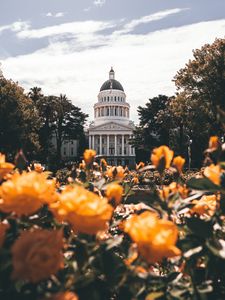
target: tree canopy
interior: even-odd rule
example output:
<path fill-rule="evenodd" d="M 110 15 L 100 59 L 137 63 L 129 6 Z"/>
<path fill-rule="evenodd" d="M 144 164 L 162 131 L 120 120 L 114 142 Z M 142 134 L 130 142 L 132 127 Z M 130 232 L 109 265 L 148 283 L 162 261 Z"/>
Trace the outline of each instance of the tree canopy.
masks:
<path fill-rule="evenodd" d="M 39 143 L 38 132 L 40 125 L 38 113 L 37 109 L 33 106 L 33 102 L 25 93 L 23 89 L 16 83 L 11 80 L 7 80 L 4 78 L 0 78 L 0 152 L 6 152 L 13 155 L 21 147 L 25 150 L 28 155 L 35 155 L 36 151 L 38 151 L 40 146 Z"/>

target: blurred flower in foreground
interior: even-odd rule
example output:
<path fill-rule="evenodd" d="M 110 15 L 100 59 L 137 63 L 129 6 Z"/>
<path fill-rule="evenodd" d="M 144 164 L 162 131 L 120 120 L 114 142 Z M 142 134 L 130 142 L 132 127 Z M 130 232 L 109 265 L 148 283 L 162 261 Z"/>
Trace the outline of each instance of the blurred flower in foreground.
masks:
<path fill-rule="evenodd" d="M 221 169 L 219 165 L 217 165 L 211 164 L 211 165 L 205 168 L 204 172 L 204 176 L 206 177 L 215 184 L 218 185 L 220 185 L 221 177 Z"/>
<path fill-rule="evenodd" d="M 73 227 L 74 231 L 89 234 L 95 234 L 99 231 L 107 229 L 108 222 L 111 218 L 113 211 L 113 207 L 108 204 L 108 200 L 105 198 L 101 198 L 94 193 L 89 191 L 78 185 L 73 187 L 67 186 L 60 196 L 60 201 L 49 206 L 58 221 L 67 221 Z"/>
<path fill-rule="evenodd" d="M 52 275 L 57 273 L 57 272 L 64 267 L 63 255 L 62 251 L 63 245 L 63 238 L 62 231 L 56 230 L 52 231 L 40 229 L 34 229 L 36 230 L 25 231 L 21 233 L 21 234 L 12 247 L 12 259 L 13 269 L 12 278 L 15 280 L 27 280 L 31 282 L 35 283 L 48 278 Z"/>
<path fill-rule="evenodd" d="M 0 153 L 0 181 L 9 173 L 13 170 L 15 166 L 13 164 L 9 163 L 8 164 L 5 160 L 5 155 L 4 155 Z"/>
<path fill-rule="evenodd" d="M 10 226 L 8 225 L 10 224 L 4 223 L 1 222 L 0 225 L 0 246 L 1 248 L 3 244 L 4 244 L 6 232 Z"/>
<path fill-rule="evenodd" d="M 21 174 L 14 174 L 11 179 L 3 183 L 0 187 L 0 211 L 7 213 L 13 212 L 20 216 L 25 215 L 29 215 L 35 213 L 42 205 L 46 203 L 50 203 L 56 201 L 57 195 L 55 189 L 55 180 L 47 180 L 48 173 L 38 173 L 33 171 L 28 173 L 25 172 Z"/>
<path fill-rule="evenodd" d="M 120 203 L 122 199 L 123 191 L 123 187 L 120 185 L 116 183 L 112 183 L 107 186 L 105 193 L 106 197 L 110 200 L 109 201 L 116 205 L 120 204 Z"/>
<path fill-rule="evenodd" d="M 96 151 L 91 149 L 86 149 L 84 152 L 83 157 L 84 155 L 84 160 L 87 166 L 88 164 L 88 166 L 91 165 L 94 161 L 94 159 L 96 155 Z"/>
<path fill-rule="evenodd" d="M 171 150 L 170 150 L 168 146 L 160 146 L 160 147 L 153 149 L 151 156 L 151 160 L 153 164 L 159 171 L 163 171 L 165 168 L 169 168 L 172 160 L 173 158 L 174 152 Z"/>
<path fill-rule="evenodd" d="M 129 219 L 124 222 L 124 231 L 129 234 L 132 240 L 137 244 L 139 252 L 144 259 L 149 263 L 161 262 L 163 258 L 167 258 L 177 256 L 181 254 L 181 252 L 175 245 L 178 238 L 178 231 L 176 226 L 173 222 L 164 220 L 159 220 L 156 214 L 151 212 L 147 211 L 139 215 L 134 215 Z"/>

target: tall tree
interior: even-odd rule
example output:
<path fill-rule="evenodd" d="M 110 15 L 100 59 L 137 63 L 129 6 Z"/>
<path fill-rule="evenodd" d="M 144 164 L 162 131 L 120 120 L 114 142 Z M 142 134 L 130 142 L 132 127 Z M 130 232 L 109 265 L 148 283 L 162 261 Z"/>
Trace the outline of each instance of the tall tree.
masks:
<path fill-rule="evenodd" d="M 57 158 L 61 161 L 61 149 L 63 141 L 71 139 L 78 139 L 83 141 L 84 135 L 84 125 L 88 115 L 81 112 L 81 109 L 73 105 L 71 101 L 67 99 L 66 95 L 61 95 L 56 98 L 55 104 L 54 121 L 53 119 L 52 130 L 55 135 L 57 143 Z"/>
<path fill-rule="evenodd" d="M 218 106 L 225 111 L 225 39 L 216 39 L 214 43 L 205 45 L 200 49 L 193 50 L 194 59 L 190 60 L 183 69 L 179 70 L 174 79 L 178 91 L 178 95 L 182 95 L 186 102 L 188 109 L 194 112 L 195 111 L 200 109 L 206 120 L 210 130 L 210 133 L 217 133 L 221 129 L 219 121 L 217 118 L 217 112 Z M 193 112 L 192 123 L 193 122 L 197 121 Z M 198 114 L 197 117 L 199 120 Z"/>
<path fill-rule="evenodd" d="M 169 145 L 169 121 L 170 115 L 164 115 L 164 117 L 159 118 L 159 116 L 162 116 L 162 112 L 166 109 L 169 104 L 171 99 L 164 95 L 160 95 L 157 97 L 151 98 L 144 107 L 138 106 L 138 113 L 140 121 L 139 127 L 135 130 L 134 134 L 134 138 L 132 142 L 133 146 L 135 146 L 138 158 L 139 159 L 145 160 L 149 159 L 149 154 L 153 148 L 162 144 Z"/>
<path fill-rule="evenodd" d="M 3 76 L 0 80 L 0 151 L 9 153 L 13 154 L 20 148 L 24 149 L 28 156 L 32 156 L 36 154 L 39 148 L 38 132 L 40 125 L 37 110 L 30 99 L 24 92 L 23 88 L 16 83 L 11 80 L 6 80 Z"/>
<path fill-rule="evenodd" d="M 222 125 L 218 117 L 218 109 L 225 110 L 225 39 L 216 39 L 214 43 L 204 45 L 201 49 L 193 50 L 193 59 L 189 61 L 183 69 L 179 70 L 174 79 L 178 92 L 173 104 L 172 114 L 182 121 L 184 128 L 189 134 L 193 142 L 192 147 L 194 156 L 198 158 L 197 164 L 200 164 L 201 154 L 206 145 L 210 135 L 223 135 L 223 130 Z"/>
<path fill-rule="evenodd" d="M 88 115 L 84 114 L 81 109 L 72 104 L 72 103 L 66 96 L 61 94 L 59 97 L 50 95 L 51 96 L 44 96 L 40 88 L 35 87 L 30 91 L 29 95 L 33 100 L 38 110 L 41 122 L 41 126 L 39 134 L 42 147 L 42 158 L 48 158 L 51 153 L 51 146 L 52 138 L 56 139 L 56 145 L 57 161 L 60 162 L 61 160 L 61 149 L 63 142 L 72 139 L 78 139 L 79 141 L 81 151 L 85 141 L 84 126 L 86 119 Z"/>

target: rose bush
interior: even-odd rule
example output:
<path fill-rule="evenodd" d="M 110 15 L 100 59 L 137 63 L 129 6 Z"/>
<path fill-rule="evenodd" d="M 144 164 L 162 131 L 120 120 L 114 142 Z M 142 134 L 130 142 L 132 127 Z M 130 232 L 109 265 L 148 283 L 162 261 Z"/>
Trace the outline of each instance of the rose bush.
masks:
<path fill-rule="evenodd" d="M 0 299 L 44 300 L 42 299 L 82 300 L 91 299 L 95 300 L 166 299 L 225 299 L 225 178 L 224 145 L 220 145 L 218 137 L 212 137 L 205 152 L 210 163 L 195 174 L 185 173 L 185 160 L 179 156 L 174 156 L 174 152 L 166 146 L 157 147 L 150 156 L 152 164 L 147 165 L 141 162 L 136 166 L 136 170 L 130 170 L 121 166 L 109 166 L 103 158 L 98 164 L 95 160 L 96 151 L 88 148 L 84 154 L 84 161 L 78 165 L 74 165 L 68 173 L 64 170 L 57 180 L 39 164 L 35 164 L 22 172 L 20 166 L 6 162 L 4 154 L 0 154 Z"/>

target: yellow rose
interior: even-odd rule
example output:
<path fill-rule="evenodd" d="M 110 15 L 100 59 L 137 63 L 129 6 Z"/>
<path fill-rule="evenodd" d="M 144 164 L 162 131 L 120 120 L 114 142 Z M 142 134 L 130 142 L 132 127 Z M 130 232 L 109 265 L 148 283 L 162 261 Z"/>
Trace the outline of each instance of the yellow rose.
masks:
<path fill-rule="evenodd" d="M 42 173 L 44 171 L 44 167 L 39 163 L 34 163 L 34 170 L 39 173 Z"/>
<path fill-rule="evenodd" d="M 121 180 L 123 179 L 125 175 L 125 171 L 123 167 L 121 166 L 116 167 L 114 166 L 115 167 L 111 167 L 106 171 L 106 175 L 110 178 L 116 179 L 117 180 Z"/>
<path fill-rule="evenodd" d="M 206 177 L 215 184 L 218 185 L 220 185 L 221 169 L 219 165 L 217 165 L 211 164 L 211 165 L 205 168 L 204 172 L 204 176 Z"/>
<path fill-rule="evenodd" d="M 173 161 L 173 165 L 175 166 L 179 173 L 182 173 L 182 169 L 185 162 L 185 159 L 180 156 L 178 156 L 174 158 Z"/>
<path fill-rule="evenodd" d="M 132 240 L 137 244 L 140 255 L 149 263 L 162 262 L 163 258 L 167 258 L 177 256 L 181 254 L 181 251 L 175 246 L 178 236 L 178 231 L 176 226 L 173 222 L 164 220 L 159 220 L 156 214 L 148 211 L 147 211 L 139 215 L 134 215 L 129 219 L 125 221 L 124 227 L 124 231 L 129 234 Z"/>
<path fill-rule="evenodd" d="M 219 139 L 217 136 L 211 136 L 209 140 L 209 149 L 213 151 L 217 150 L 220 144 Z"/>
<path fill-rule="evenodd" d="M 168 148 L 170 147 L 164 146 L 160 146 L 160 147 L 153 149 L 151 156 L 151 160 L 153 164 L 156 168 L 164 170 L 165 168 L 169 168 L 172 160 L 173 158 L 174 153 L 173 151 Z"/>
<path fill-rule="evenodd" d="M 21 174 L 14 174 L 11 179 L 3 183 L 0 187 L 0 211 L 7 213 L 15 212 L 18 216 L 26 215 L 30 215 L 36 212 L 42 205 L 46 203 L 50 203 L 57 200 L 57 195 L 55 189 L 55 180 L 47 180 L 48 173 L 38 173 L 33 171 L 28 173 L 25 172 Z"/>
<path fill-rule="evenodd" d="M 88 165 L 89 165 L 93 163 L 94 161 L 94 159 L 96 155 L 96 151 L 91 149 L 86 149 L 84 152 L 83 157 L 84 155 L 84 160 L 87 166 Z"/>
<path fill-rule="evenodd" d="M 73 227 L 74 231 L 89 234 L 95 234 L 99 231 L 107 229 L 108 222 L 111 218 L 113 211 L 112 206 L 108 204 L 108 200 L 105 198 L 101 198 L 94 193 L 87 190 L 82 187 L 77 185 L 73 187 L 69 186 L 64 190 L 60 196 L 60 200 L 56 203 L 50 205 L 50 209 L 51 209 L 55 217 L 59 221 L 65 221 L 69 223 Z"/>
<path fill-rule="evenodd" d="M 215 195 L 205 195 L 199 200 L 194 200 L 193 199 L 192 204 L 196 204 L 190 209 L 191 213 L 195 213 L 201 215 L 206 215 L 211 216 L 215 213 L 217 205 L 217 196 Z"/>
<path fill-rule="evenodd" d="M 58 271 L 64 267 L 64 262 L 62 250 L 63 246 L 63 238 L 62 231 L 56 230 L 51 231 L 42 229 L 34 229 L 36 230 L 25 231 L 21 233 L 21 234 L 12 247 L 12 262 L 13 266 L 12 279 L 17 280 L 27 280 L 31 282 L 35 283 L 48 278 L 52 275 L 56 274 Z"/>
<path fill-rule="evenodd" d="M 105 194 L 106 196 L 109 200 L 110 201 L 114 202 L 115 205 L 121 204 L 120 203 L 122 199 L 123 191 L 123 187 L 121 185 L 114 183 L 111 184 L 109 184 L 106 189 Z"/>
<path fill-rule="evenodd" d="M 15 166 L 13 164 L 9 163 L 8 164 L 5 160 L 5 155 L 4 155 L 0 153 L 0 181 L 9 173 L 13 170 Z"/>
<path fill-rule="evenodd" d="M 136 170 L 138 170 L 144 167 L 145 165 L 145 163 L 143 162 L 139 162 L 139 164 L 136 164 Z"/>
<path fill-rule="evenodd" d="M 170 195 L 175 193 L 179 193 L 179 194 L 182 198 L 186 198 L 187 197 L 189 192 L 188 188 L 184 184 L 183 186 L 175 182 L 172 182 L 170 185 L 166 186 L 164 185 L 159 191 L 159 195 L 162 200 L 167 200 Z"/>

